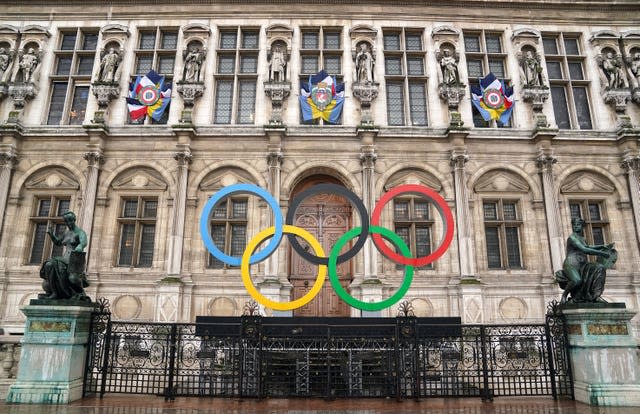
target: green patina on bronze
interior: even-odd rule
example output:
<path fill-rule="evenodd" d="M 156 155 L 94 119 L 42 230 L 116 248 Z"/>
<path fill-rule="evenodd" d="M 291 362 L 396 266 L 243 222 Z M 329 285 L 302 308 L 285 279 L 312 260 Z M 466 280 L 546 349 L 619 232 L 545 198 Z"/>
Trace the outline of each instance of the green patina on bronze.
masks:
<path fill-rule="evenodd" d="M 588 333 L 591 335 L 628 335 L 628 329 L 626 324 L 588 324 L 587 327 Z"/>
<path fill-rule="evenodd" d="M 48 322 L 46 321 L 32 320 L 29 326 L 29 332 L 71 332 L 71 322 Z"/>

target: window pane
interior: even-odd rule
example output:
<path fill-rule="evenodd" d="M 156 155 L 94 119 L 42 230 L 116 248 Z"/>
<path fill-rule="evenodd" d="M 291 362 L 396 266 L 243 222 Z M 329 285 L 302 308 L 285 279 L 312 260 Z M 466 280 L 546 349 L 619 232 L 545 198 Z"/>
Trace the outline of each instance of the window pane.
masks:
<path fill-rule="evenodd" d="M 558 53 L 557 43 L 555 38 L 543 37 L 543 45 L 544 53 L 548 55 L 557 55 Z"/>
<path fill-rule="evenodd" d="M 220 48 L 223 49 L 235 49 L 236 47 L 237 35 L 235 31 L 233 32 L 221 32 L 220 36 Z"/>
<path fill-rule="evenodd" d="M 253 55 L 249 56 L 244 55 L 240 57 L 240 72 L 243 73 L 256 73 L 257 71 L 257 56 Z"/>
<path fill-rule="evenodd" d="M 51 100 L 48 117 L 47 124 L 52 125 L 60 124 L 62 118 L 67 90 L 67 82 L 54 82 L 53 87 Z"/>
<path fill-rule="evenodd" d="M 211 229 L 212 240 L 216 247 L 217 247 L 224 252 L 225 230 L 225 225 L 214 225 Z M 215 258 L 209 253 L 209 267 L 214 268 L 223 268 L 224 264 L 223 262 Z"/>
<path fill-rule="evenodd" d="M 231 227 L 231 247 L 230 256 L 242 256 L 246 246 L 246 225 L 234 224 Z"/>
<path fill-rule="evenodd" d="M 487 53 L 500 53 L 502 52 L 501 48 L 500 37 L 499 35 L 487 35 L 489 34 L 485 35 L 486 45 L 486 49 Z"/>
<path fill-rule="evenodd" d="M 515 203 L 505 203 L 507 202 L 503 203 L 503 216 L 504 220 L 517 220 L 517 216 L 516 205 Z"/>
<path fill-rule="evenodd" d="M 411 247 L 410 239 L 409 234 L 409 228 L 407 227 L 396 227 L 395 230 L 396 234 L 403 240 L 408 247 Z M 399 254 L 400 251 L 396 246 L 396 250 Z"/>
<path fill-rule="evenodd" d="M 479 36 L 475 35 L 465 35 L 464 37 L 465 51 L 468 52 L 480 52 L 480 43 Z"/>
<path fill-rule="evenodd" d="M 125 200 L 123 210 L 122 217 L 137 217 L 137 213 L 138 201 L 136 200 Z"/>
<path fill-rule="evenodd" d="M 232 93 L 233 81 L 225 80 L 221 80 L 217 82 L 216 93 L 216 100 L 215 117 L 214 122 L 220 124 L 228 124 L 231 122 L 232 100 Z"/>
<path fill-rule="evenodd" d="M 588 204 L 590 220 L 593 221 L 601 221 L 602 219 L 600 211 L 600 205 L 596 203 L 590 203 Z"/>
<path fill-rule="evenodd" d="M 318 57 L 316 56 L 312 56 L 304 55 L 306 56 L 302 56 L 302 73 L 306 73 L 310 74 L 316 72 L 318 67 Z"/>
<path fill-rule="evenodd" d="M 428 220 L 429 218 L 429 203 L 425 202 L 420 202 L 416 201 L 414 204 L 414 215 L 416 219 L 424 220 Z"/>
<path fill-rule="evenodd" d="M 400 35 L 398 34 L 385 34 L 383 39 L 384 47 L 385 50 L 400 50 Z"/>
<path fill-rule="evenodd" d="M 483 203 L 484 220 L 497 220 L 497 204 L 495 203 Z"/>
<path fill-rule="evenodd" d="M 232 203 L 232 218 L 246 218 L 247 216 L 247 201 L 243 200 L 234 200 Z"/>
<path fill-rule="evenodd" d="M 520 249 L 519 244 L 518 227 L 505 227 L 506 237 L 508 265 L 511 268 L 521 268 Z"/>
<path fill-rule="evenodd" d="M 595 227 L 595 225 L 592 229 L 593 239 L 593 243 L 596 245 L 601 245 L 605 244 L 604 232 L 604 228 L 602 227 Z"/>
<path fill-rule="evenodd" d="M 551 94 L 552 100 L 556 123 L 560 129 L 570 129 L 571 127 L 567 104 L 566 96 L 565 92 L 565 88 L 561 86 L 551 86 Z"/>
<path fill-rule="evenodd" d="M 242 34 L 242 48 L 245 49 L 257 49 L 258 47 L 258 33 L 256 32 L 248 32 L 243 31 Z"/>
<path fill-rule="evenodd" d="M 579 125 L 581 129 L 592 129 L 592 125 L 591 121 L 588 101 L 586 87 L 573 87 L 574 101 Z"/>
<path fill-rule="evenodd" d="M 422 126 L 427 125 L 426 91 L 425 89 L 425 85 L 421 83 L 409 83 L 409 93 L 411 117 L 412 124 Z"/>
<path fill-rule="evenodd" d="M 502 79 L 505 77 L 503 60 L 501 59 L 489 59 L 489 70 L 498 78 Z"/>
<path fill-rule="evenodd" d="M 499 241 L 498 234 L 498 228 L 494 227 L 485 227 L 487 250 L 488 268 L 501 268 L 501 258 Z"/>
<path fill-rule="evenodd" d="M 51 208 L 51 202 L 50 198 L 45 200 L 40 200 L 39 203 L 38 211 L 37 215 L 41 217 L 45 217 L 49 216 Z"/>
<path fill-rule="evenodd" d="M 325 56 L 324 59 L 324 68 L 328 73 L 333 75 L 341 73 L 341 58 L 338 56 Z"/>
<path fill-rule="evenodd" d="M 388 125 L 404 125 L 404 108 L 403 83 L 387 83 L 387 105 Z"/>
<path fill-rule="evenodd" d="M 407 59 L 408 69 L 408 74 L 411 75 L 415 75 L 420 76 L 424 75 L 424 66 L 423 59 L 421 58 L 409 58 Z"/>
<path fill-rule="evenodd" d="M 70 200 L 58 200 L 57 216 L 61 216 L 70 210 Z"/>
<path fill-rule="evenodd" d="M 86 34 L 85 32 L 84 36 L 82 49 L 85 50 L 95 50 L 97 46 L 98 35 L 96 34 Z"/>
<path fill-rule="evenodd" d="M 59 238 L 62 238 L 64 234 L 66 231 L 66 225 L 64 224 L 56 224 L 55 227 L 54 231 L 55 235 Z M 51 257 L 58 256 L 62 256 L 64 253 L 64 246 L 60 245 L 61 246 L 52 245 Z"/>
<path fill-rule="evenodd" d="M 473 122 L 475 127 L 486 128 L 490 126 L 490 122 L 489 121 L 485 121 L 481 114 L 478 111 L 475 106 L 472 106 L 472 116 Z"/>
<path fill-rule="evenodd" d="M 482 77 L 483 75 L 482 65 L 482 61 L 477 59 L 467 59 L 468 73 L 470 78 L 471 77 Z"/>
<path fill-rule="evenodd" d="M 338 32 L 328 32 L 330 33 L 325 32 L 324 35 L 324 49 L 340 49 L 340 33 Z"/>
<path fill-rule="evenodd" d="M 430 228 L 426 227 L 416 227 L 416 257 L 419 257 L 427 255 L 431 252 Z"/>
<path fill-rule="evenodd" d="M 580 62 L 568 62 L 570 77 L 573 80 L 582 80 L 584 79 L 582 67 L 582 63 Z"/>
<path fill-rule="evenodd" d="M 238 118 L 237 122 L 240 124 L 254 124 L 254 116 L 256 96 L 256 84 L 254 80 L 247 80 L 239 82 L 239 93 L 238 114 Z"/>
<path fill-rule="evenodd" d="M 92 73 L 93 66 L 94 60 L 93 56 L 81 56 L 78 61 L 78 65 L 77 74 L 80 75 L 86 75 L 90 76 Z"/>
<path fill-rule="evenodd" d="M 151 267 L 153 258 L 154 243 L 155 229 L 155 225 L 147 224 L 142 225 L 142 232 L 141 236 L 139 258 L 138 267 Z"/>
<path fill-rule="evenodd" d="M 58 62 L 56 71 L 56 75 L 69 75 L 71 70 L 72 61 L 72 57 L 71 56 L 65 57 L 60 57 L 58 58 Z"/>
<path fill-rule="evenodd" d="M 178 39 L 177 33 L 169 33 L 163 32 L 162 35 L 161 49 L 176 49 L 177 47 L 177 37 Z"/>
<path fill-rule="evenodd" d="M 140 43 L 139 48 L 142 49 L 154 49 L 155 47 L 155 43 L 156 33 L 154 32 L 141 32 L 140 35 Z"/>
<path fill-rule="evenodd" d="M 422 42 L 421 35 L 419 34 L 413 33 L 415 34 L 406 34 L 405 39 L 405 49 L 411 51 L 422 51 Z"/>
<path fill-rule="evenodd" d="M 218 73 L 225 74 L 230 74 L 235 72 L 235 56 L 231 55 L 220 55 L 218 59 Z"/>
<path fill-rule="evenodd" d="M 161 74 L 167 75 L 171 75 L 173 74 L 174 62 L 174 57 L 172 56 L 161 56 L 159 59 L 158 72 Z"/>
<path fill-rule="evenodd" d="M 69 113 L 69 125 L 81 125 L 84 120 L 85 116 L 86 107 L 89 94 L 89 86 L 79 86 L 75 88 L 75 89 L 71 107 Z"/>
<path fill-rule="evenodd" d="M 46 236 L 47 223 L 38 223 L 35 227 L 34 232 L 32 248 L 30 257 L 29 262 L 31 264 L 41 264 L 42 260 L 44 245 Z"/>
<path fill-rule="evenodd" d="M 224 201 L 215 206 L 213 217 L 223 219 L 227 218 L 227 203 L 228 202 Z"/>
<path fill-rule="evenodd" d="M 581 204 L 573 203 L 571 204 L 570 205 L 570 210 L 571 218 L 580 218 L 582 217 L 580 205 Z"/>
<path fill-rule="evenodd" d="M 157 206 L 158 204 L 156 200 L 145 200 L 144 202 L 143 217 L 148 218 L 155 218 L 157 214 Z"/>
<path fill-rule="evenodd" d="M 303 32 L 302 37 L 302 48 L 305 49 L 318 49 L 319 47 L 318 37 L 318 33 L 316 32 Z"/>
<path fill-rule="evenodd" d="M 388 75 L 401 75 L 402 73 L 401 62 L 401 58 L 399 57 L 385 57 L 385 73 Z"/>
<path fill-rule="evenodd" d="M 565 50 L 565 54 L 568 55 L 579 55 L 579 52 L 577 39 L 569 39 L 565 38 L 564 40 Z"/>
<path fill-rule="evenodd" d="M 547 70 L 549 78 L 550 79 L 563 79 L 562 71 L 560 62 L 547 61 Z"/>
<path fill-rule="evenodd" d="M 132 265 L 133 254 L 133 250 L 135 231 L 135 224 L 123 224 L 121 227 L 121 234 L 119 258 L 118 263 L 119 266 Z"/>
<path fill-rule="evenodd" d="M 75 46 L 76 38 L 76 34 L 74 33 L 65 33 L 62 35 L 61 50 L 74 50 Z"/>
<path fill-rule="evenodd" d="M 395 202 L 394 205 L 394 218 L 397 219 L 405 219 L 409 217 L 409 203 L 407 202 Z"/>
<path fill-rule="evenodd" d="M 138 56 L 138 59 L 136 67 L 136 74 L 145 74 L 149 72 L 152 68 L 153 58 L 152 56 Z"/>

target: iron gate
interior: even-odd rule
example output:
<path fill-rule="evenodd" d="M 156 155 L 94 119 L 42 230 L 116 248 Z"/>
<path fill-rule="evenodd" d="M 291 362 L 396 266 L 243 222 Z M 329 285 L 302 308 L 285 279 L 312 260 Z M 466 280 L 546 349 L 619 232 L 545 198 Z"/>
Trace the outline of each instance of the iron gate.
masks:
<path fill-rule="evenodd" d="M 397 398 L 456 397 L 477 397 L 488 399 L 498 396 L 548 395 L 553 397 L 573 395 L 566 348 L 566 336 L 562 319 L 555 308 L 551 308 L 545 324 L 527 325 L 462 325 L 449 319 L 405 317 L 389 318 L 285 318 L 252 316 L 208 318 L 214 323 L 178 324 L 111 321 L 107 306 L 93 316 L 86 368 L 84 394 L 118 393 L 153 394 L 170 399 L 176 396 L 259 397 L 393 397 Z"/>

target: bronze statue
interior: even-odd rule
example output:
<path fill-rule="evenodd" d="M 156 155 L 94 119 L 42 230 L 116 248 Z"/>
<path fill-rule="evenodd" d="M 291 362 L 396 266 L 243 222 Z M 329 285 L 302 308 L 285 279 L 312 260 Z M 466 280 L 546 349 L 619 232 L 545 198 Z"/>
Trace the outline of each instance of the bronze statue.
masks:
<path fill-rule="evenodd" d="M 613 243 L 602 245 L 590 245 L 585 241 L 583 232 L 584 222 L 581 218 L 575 216 L 572 220 L 573 232 L 567 240 L 567 253 L 563 265 L 563 269 L 556 272 L 555 277 L 563 291 L 561 303 L 572 302 L 577 303 L 592 302 L 607 302 L 601 298 L 606 280 L 606 269 L 611 268 L 617 259 L 617 252 L 613 247 Z M 595 255 L 599 257 L 595 263 L 587 261 L 587 255 Z"/>
<path fill-rule="evenodd" d="M 85 258 L 86 253 L 84 251 L 87 245 L 87 237 L 85 232 L 75 224 L 76 220 L 75 214 L 69 211 L 63 214 L 63 220 L 68 229 L 60 238 L 55 235 L 51 227 L 47 228 L 47 233 L 56 246 L 64 246 L 63 256 L 55 256 L 46 261 L 41 267 L 40 276 L 44 280 L 42 284 L 45 293 L 39 295 L 39 299 L 71 299 L 85 301 L 91 301 L 83 289 L 89 285 L 84 272 Z"/>

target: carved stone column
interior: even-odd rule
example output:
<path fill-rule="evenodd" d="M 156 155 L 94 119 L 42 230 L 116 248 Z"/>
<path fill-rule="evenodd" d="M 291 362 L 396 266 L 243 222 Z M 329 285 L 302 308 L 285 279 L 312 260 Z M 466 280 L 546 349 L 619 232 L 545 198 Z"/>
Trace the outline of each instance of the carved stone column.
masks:
<path fill-rule="evenodd" d="M 79 221 L 79 225 L 86 232 L 89 245 L 91 241 L 91 237 L 97 190 L 98 186 L 98 178 L 101 165 L 104 163 L 104 157 L 102 151 L 98 149 L 97 150 L 86 152 L 83 157 L 87 162 L 87 180 L 85 189 L 85 193 L 83 197 L 83 206 Z"/>
<path fill-rule="evenodd" d="M 465 148 L 454 148 L 451 152 L 450 162 L 453 170 L 455 188 L 457 228 L 458 238 L 458 245 L 460 265 L 460 275 L 461 279 L 475 279 L 475 270 L 474 266 L 475 260 L 473 246 L 473 236 L 471 230 L 471 222 L 465 174 L 465 165 L 469 158 Z"/>
<path fill-rule="evenodd" d="M 360 160 L 362 167 L 362 200 L 370 215 L 373 210 L 375 202 L 375 184 L 374 169 L 377 158 L 377 154 L 373 145 L 363 145 L 360 154 Z M 374 249 L 372 238 L 367 238 L 364 248 L 364 280 L 373 280 L 377 279 L 377 260 L 376 249 Z"/>
<path fill-rule="evenodd" d="M 186 201 L 189 166 L 192 160 L 192 156 L 189 146 L 185 144 L 178 144 L 179 151 L 174 154 L 174 158 L 177 162 L 177 168 L 176 191 L 173 209 L 173 222 L 169 245 L 168 275 L 173 276 L 177 276 L 181 274 L 182 262 L 182 256 L 184 240 L 184 234 Z"/>
<path fill-rule="evenodd" d="M 10 186 L 12 171 L 17 162 L 17 156 L 13 148 L 9 148 L 6 152 L 0 152 L 0 241 L 2 235 L 3 223 Z"/>
<path fill-rule="evenodd" d="M 281 184 L 281 167 L 284 157 L 284 156 L 279 147 L 270 149 L 267 155 L 268 167 L 268 190 L 275 200 L 280 200 Z M 265 270 L 265 279 L 274 281 L 278 280 L 279 254 L 278 248 L 266 259 Z M 282 214 L 279 212 L 268 212 L 268 218 L 269 222 L 268 226 L 274 225 L 274 214 Z"/>
<path fill-rule="evenodd" d="M 628 179 L 631 200 L 636 230 L 636 238 L 639 244 L 640 242 L 640 163 L 640 153 L 633 151 L 624 151 L 621 167 L 626 170 Z"/>
<path fill-rule="evenodd" d="M 553 174 L 553 165 L 557 162 L 557 158 L 553 154 L 552 148 L 540 148 L 540 152 L 536 160 L 537 165 L 541 172 L 544 196 L 544 200 L 548 231 L 551 255 L 552 267 L 553 272 L 561 270 L 563 265 L 563 259 L 562 254 L 564 250 L 564 244 L 560 224 L 558 220 L 560 213 L 558 206 L 558 202 L 555 182 Z"/>

